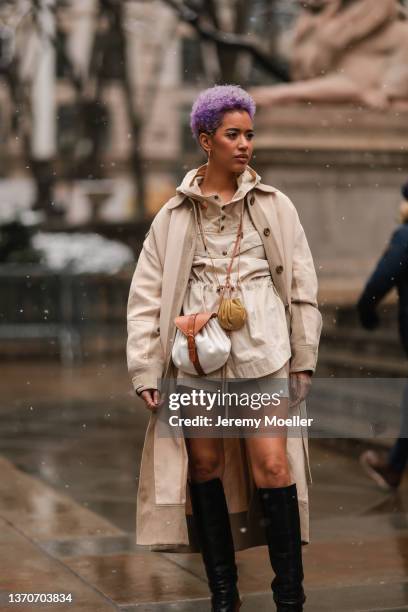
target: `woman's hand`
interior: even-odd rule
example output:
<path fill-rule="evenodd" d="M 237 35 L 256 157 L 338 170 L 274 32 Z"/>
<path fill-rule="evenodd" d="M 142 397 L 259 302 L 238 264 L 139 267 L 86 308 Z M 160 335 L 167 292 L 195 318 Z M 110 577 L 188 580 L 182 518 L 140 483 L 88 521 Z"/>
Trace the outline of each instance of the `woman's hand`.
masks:
<path fill-rule="evenodd" d="M 290 408 L 294 407 L 301 403 L 306 397 L 310 391 L 312 375 L 308 370 L 303 372 L 295 372 L 290 374 L 290 398 L 291 396 Z"/>
<path fill-rule="evenodd" d="M 147 408 L 153 412 L 156 412 L 161 403 L 160 398 L 160 392 L 156 389 L 148 389 L 143 391 L 140 395 L 144 401 Z"/>

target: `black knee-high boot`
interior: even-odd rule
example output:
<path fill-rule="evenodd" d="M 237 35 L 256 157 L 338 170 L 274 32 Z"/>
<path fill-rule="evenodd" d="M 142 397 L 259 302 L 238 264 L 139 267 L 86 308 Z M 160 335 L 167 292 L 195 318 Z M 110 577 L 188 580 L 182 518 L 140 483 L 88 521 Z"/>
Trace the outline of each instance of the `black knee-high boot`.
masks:
<path fill-rule="evenodd" d="M 235 561 L 235 554 L 227 505 L 223 485 L 219 477 L 208 481 L 197 483 L 189 482 L 194 520 L 198 535 L 202 555 L 211 593 L 212 612 L 234 612 L 239 609 L 241 602 L 237 587 L 237 569 Z"/>
<path fill-rule="evenodd" d="M 296 483 L 286 487 L 272 488 L 258 488 L 265 521 L 266 534 L 271 565 L 275 573 L 275 577 L 271 583 L 274 601 L 277 605 L 278 612 L 301 612 L 306 598 L 302 587 L 303 575 L 300 522 Z"/>

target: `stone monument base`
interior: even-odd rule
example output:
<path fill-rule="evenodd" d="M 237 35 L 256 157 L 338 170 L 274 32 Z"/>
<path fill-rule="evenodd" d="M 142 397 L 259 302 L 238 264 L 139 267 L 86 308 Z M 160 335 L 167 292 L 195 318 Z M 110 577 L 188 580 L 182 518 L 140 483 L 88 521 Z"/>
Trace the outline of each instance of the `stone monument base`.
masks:
<path fill-rule="evenodd" d="M 387 245 L 391 233 L 399 222 L 400 185 L 408 179 L 408 112 L 382 112 L 349 105 L 340 106 L 303 103 L 258 110 L 255 121 L 256 143 L 253 165 L 261 175 L 264 182 L 274 185 L 286 193 L 295 203 L 308 238 L 319 277 L 320 297 L 323 301 L 350 303 L 355 301 L 375 263 Z"/>

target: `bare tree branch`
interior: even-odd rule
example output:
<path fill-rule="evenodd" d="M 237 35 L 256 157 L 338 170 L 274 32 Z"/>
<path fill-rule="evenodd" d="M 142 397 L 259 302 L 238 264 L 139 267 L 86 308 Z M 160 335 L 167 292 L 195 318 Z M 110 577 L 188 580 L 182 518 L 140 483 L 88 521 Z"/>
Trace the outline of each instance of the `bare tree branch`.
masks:
<path fill-rule="evenodd" d="M 281 64 L 272 58 L 255 42 L 251 42 L 244 36 L 232 33 L 222 32 L 209 25 L 202 23 L 198 14 L 183 3 L 180 4 L 177 0 L 163 0 L 164 3 L 176 11 L 180 19 L 193 27 L 202 39 L 212 41 L 221 47 L 227 48 L 249 53 L 258 64 L 271 74 L 281 81 L 286 82 L 290 80 L 287 72 L 281 65 Z"/>

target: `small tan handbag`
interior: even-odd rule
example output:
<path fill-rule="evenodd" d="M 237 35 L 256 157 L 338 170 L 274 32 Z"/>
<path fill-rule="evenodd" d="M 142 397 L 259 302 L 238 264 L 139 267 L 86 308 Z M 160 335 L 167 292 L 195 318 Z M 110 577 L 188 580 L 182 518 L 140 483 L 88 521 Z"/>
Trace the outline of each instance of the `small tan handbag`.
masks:
<path fill-rule="evenodd" d="M 220 368 L 226 363 L 231 350 L 231 340 L 221 327 L 217 319 L 217 312 L 202 312 L 175 317 L 175 324 L 177 328 L 176 336 L 172 351 L 172 358 L 176 367 L 187 373 L 193 374 L 197 373 L 202 376 Z"/>

